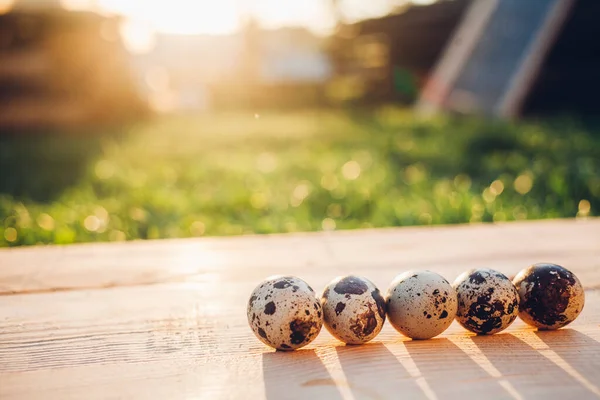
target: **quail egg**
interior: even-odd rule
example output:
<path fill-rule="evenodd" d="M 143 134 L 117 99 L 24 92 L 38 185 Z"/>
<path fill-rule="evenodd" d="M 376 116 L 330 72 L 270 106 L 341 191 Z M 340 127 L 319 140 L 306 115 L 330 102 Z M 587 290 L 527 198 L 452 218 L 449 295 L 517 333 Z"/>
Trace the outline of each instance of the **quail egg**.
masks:
<path fill-rule="evenodd" d="M 518 314 L 519 297 L 516 289 L 510 280 L 503 274 L 497 271 L 489 269 L 476 269 L 462 273 L 455 281 L 453 285 L 457 294 L 458 305 L 456 320 L 467 329 L 478 334 L 494 334 L 507 328 L 516 318 Z"/>
<path fill-rule="evenodd" d="M 357 276 L 337 277 L 327 285 L 321 298 L 325 327 L 336 338 L 348 344 L 361 344 L 372 340 L 381 330 L 386 319 L 385 302 L 378 288 L 370 280 Z"/>
<path fill-rule="evenodd" d="M 457 311 L 457 298 L 455 290 L 446 279 L 436 273 L 428 271 L 408 271 L 396 277 L 388 289 L 386 296 L 387 313 L 389 321 L 396 330 L 408 337 L 415 339 L 428 339 L 440 334 L 448 328 L 454 319 Z"/>
<path fill-rule="evenodd" d="M 257 338 L 264 343 L 279 350 L 294 350 L 306 345 L 316 338 L 320 331 L 323 324 L 322 309 L 314 291 L 305 281 L 293 276 L 274 276 L 268 278 L 254 289 L 249 300 L 247 308 L 247 315 L 249 324 Z"/>
<path fill-rule="evenodd" d="M 520 305 L 519 315 L 524 322 L 543 330 L 551 330 L 560 328 L 575 320 L 584 307 L 585 297 L 583 288 L 578 278 L 570 271 L 559 265 L 546 263 L 537 263 L 519 272 L 515 277 L 513 282 L 520 296 Z"/>

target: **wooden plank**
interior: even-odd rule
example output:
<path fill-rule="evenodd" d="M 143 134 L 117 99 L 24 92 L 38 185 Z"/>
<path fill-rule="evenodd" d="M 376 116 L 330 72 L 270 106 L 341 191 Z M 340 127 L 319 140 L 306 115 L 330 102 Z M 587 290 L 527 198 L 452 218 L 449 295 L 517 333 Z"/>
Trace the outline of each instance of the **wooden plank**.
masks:
<path fill-rule="evenodd" d="M 587 307 L 571 329 L 547 333 L 535 333 L 518 321 L 505 333 L 491 337 L 472 337 L 455 323 L 440 339 L 418 342 L 403 339 L 388 324 L 372 344 L 360 347 L 342 346 L 324 330 L 315 343 L 296 353 L 275 353 L 255 340 L 245 320 L 246 297 L 263 277 L 277 273 L 291 273 L 302 276 L 318 289 L 336 275 L 355 272 L 370 277 L 382 290 L 397 273 L 410 268 L 431 268 L 452 279 L 466 268 L 481 266 L 496 268 L 510 274 L 532 262 L 544 260 L 562 263 L 575 271 L 589 289 L 600 281 L 600 219 L 581 221 L 565 220 L 487 225 L 339 232 L 327 234 L 290 235 L 29 248 L 0 251 L 0 279 L 5 295 L 0 297 L 0 399 L 133 398 L 397 398 L 399 392 L 409 398 L 492 398 L 563 397 L 567 394 L 583 398 L 598 397 L 600 377 L 600 292 L 588 291 Z"/>
<path fill-rule="evenodd" d="M 535 332 L 518 320 L 504 333 L 489 337 L 478 337 L 468 334 L 455 323 L 439 338 L 427 341 L 410 341 L 400 336 L 387 323 L 381 334 L 370 344 L 362 346 L 343 346 L 324 330 L 313 344 L 293 353 L 275 352 L 258 342 L 246 324 L 245 302 L 255 284 L 256 272 L 250 268 L 239 280 L 221 282 L 216 274 L 212 280 L 95 290 L 78 290 L 48 293 L 0 296 L 0 399 L 97 399 L 104 398 L 175 399 L 182 398 L 219 399 L 242 398 L 262 399 L 295 398 L 371 399 L 394 398 L 440 399 L 445 398 L 476 399 L 484 397 L 493 399 L 556 398 L 596 398 L 600 396 L 600 291 L 587 291 L 587 304 L 579 319 L 570 328 L 554 332 Z M 311 280 L 320 288 L 326 283 L 331 271 L 326 270 Z M 379 274 L 371 274 L 381 287 L 387 283 Z"/>
<path fill-rule="evenodd" d="M 600 288 L 600 217 L 584 220 L 554 220 L 471 225 L 402 228 L 287 235 L 275 235 L 156 241 L 36 247 L 0 250 L 0 294 L 27 293 L 154 284 L 166 282 L 207 281 L 217 277 L 221 282 L 256 281 L 273 274 L 294 274 L 310 279 L 330 279 L 339 274 L 357 273 L 378 278 L 381 284 L 389 282 L 397 273 L 410 269 L 432 269 L 452 279 L 467 268 L 484 267 L 494 268 L 510 275 L 533 263 L 545 261 L 559 263 L 571 269 L 581 278 L 586 288 Z"/>

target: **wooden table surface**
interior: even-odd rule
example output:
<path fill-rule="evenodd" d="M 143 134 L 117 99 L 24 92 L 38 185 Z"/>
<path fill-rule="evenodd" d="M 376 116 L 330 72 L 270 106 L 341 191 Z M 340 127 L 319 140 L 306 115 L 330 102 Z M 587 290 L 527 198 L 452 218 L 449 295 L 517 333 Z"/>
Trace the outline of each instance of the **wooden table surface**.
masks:
<path fill-rule="evenodd" d="M 460 226 L 408 228 L 326 233 L 175 240 L 4 249 L 0 251 L 0 399 L 87 399 L 110 398 L 170 399 L 289 398 L 361 399 L 410 398 L 424 399 L 531 398 L 600 398 L 600 289 L 600 237 L 600 218 Z M 324 330 L 311 345 L 294 352 L 275 352 L 258 342 L 247 325 L 245 310 L 250 291 L 265 277 L 275 274 L 295 274 L 320 290 L 333 277 L 349 273 L 367 276 L 384 291 L 394 276 L 409 269 L 431 269 L 452 280 L 462 271 L 476 267 L 490 267 L 511 275 L 534 262 L 558 262 L 577 274 L 586 288 L 586 305 L 578 320 L 565 329 L 552 332 L 536 332 L 517 320 L 507 331 L 493 336 L 473 336 L 455 322 L 440 338 L 414 342 L 397 334 L 388 323 L 373 342 L 362 346 L 343 346 Z"/>

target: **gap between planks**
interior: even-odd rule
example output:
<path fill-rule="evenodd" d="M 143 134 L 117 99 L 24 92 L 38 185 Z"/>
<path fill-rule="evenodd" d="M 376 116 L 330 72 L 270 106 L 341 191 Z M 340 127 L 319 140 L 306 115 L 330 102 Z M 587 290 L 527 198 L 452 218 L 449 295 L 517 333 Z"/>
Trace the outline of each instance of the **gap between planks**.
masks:
<path fill-rule="evenodd" d="M 510 275 L 535 262 L 554 262 L 565 266 L 577 274 L 586 288 L 600 287 L 600 217 L 584 220 L 566 219 L 488 224 L 397 228 L 317 233 L 172 240 L 90 244 L 66 246 L 42 246 L 0 250 L 0 295 L 109 288 L 114 287 L 148 285 L 160 283 L 210 280 L 215 273 L 225 281 L 252 280 L 258 281 L 271 274 L 311 275 L 317 272 L 334 276 L 348 273 L 383 274 L 391 280 L 397 273 L 411 269 L 430 269 L 452 279 L 465 269 L 481 267 L 495 268 Z"/>

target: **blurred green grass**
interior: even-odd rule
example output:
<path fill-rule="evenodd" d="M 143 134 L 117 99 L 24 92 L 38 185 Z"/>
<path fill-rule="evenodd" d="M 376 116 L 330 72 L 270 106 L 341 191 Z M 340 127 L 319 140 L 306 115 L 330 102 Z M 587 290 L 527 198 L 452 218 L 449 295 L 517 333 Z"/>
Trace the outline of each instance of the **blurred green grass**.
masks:
<path fill-rule="evenodd" d="M 481 222 L 595 215 L 600 208 L 600 133 L 569 120 L 520 123 L 495 122 L 458 118 L 417 119 L 411 113 L 392 108 L 381 108 L 374 111 L 304 111 L 255 114 L 238 112 L 203 116 L 164 117 L 129 127 L 126 133 L 72 132 L 60 135 L 16 135 L 0 137 L 0 246 L 222 235 Z"/>

